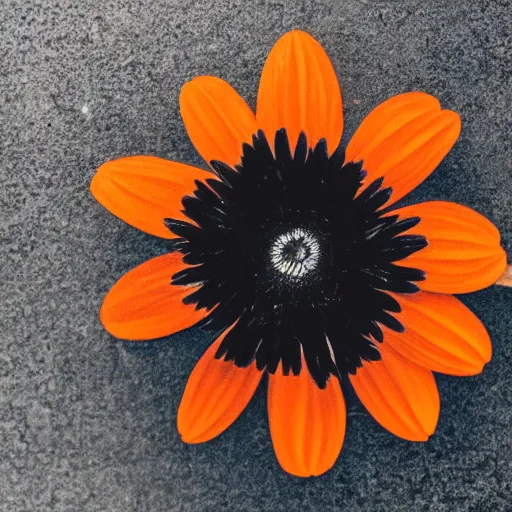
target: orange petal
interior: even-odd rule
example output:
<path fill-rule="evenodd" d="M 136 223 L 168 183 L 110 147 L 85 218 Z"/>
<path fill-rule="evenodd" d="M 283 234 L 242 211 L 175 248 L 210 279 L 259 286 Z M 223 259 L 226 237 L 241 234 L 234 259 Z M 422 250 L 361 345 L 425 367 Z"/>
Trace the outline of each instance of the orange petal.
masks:
<path fill-rule="evenodd" d="M 385 342 L 378 346 L 382 356 L 382 361 L 370 362 L 364 362 L 363 367 L 358 369 L 356 375 L 350 375 L 350 380 L 360 400 L 377 422 L 397 436 L 412 441 L 425 441 L 434 432 L 438 419 L 440 407 L 439 396 L 434 378 L 430 371 L 413 363 L 396 352 Z"/>
<path fill-rule="evenodd" d="M 90 186 L 93 195 L 99 203 L 112 213 L 127 223 L 147 233 L 164 238 L 176 238 L 164 225 L 164 219 L 169 217 L 181 220 L 189 220 L 181 211 L 183 207 L 181 201 L 183 196 L 191 194 L 196 188 L 193 180 L 203 180 L 215 177 L 212 173 L 187 165 L 151 156 L 133 156 L 110 161 L 101 165 L 94 176 Z"/>
<path fill-rule="evenodd" d="M 145 340 L 166 336 L 190 327 L 206 316 L 206 309 L 196 310 L 194 305 L 187 305 L 182 302 L 185 297 L 197 289 L 197 287 L 171 285 L 171 277 L 177 272 L 186 268 L 179 253 L 174 252 L 156 257 L 142 264 L 123 275 L 106 295 L 100 311 L 100 318 L 106 330 L 114 336 L 119 338 L 131 340 Z"/>
<path fill-rule="evenodd" d="M 208 76 L 199 76 L 188 82 L 182 87 L 180 98 L 180 111 L 189 136 L 193 144 L 205 161 L 209 163 L 213 160 L 219 160 L 231 166 L 239 163 L 242 152 L 242 143 L 252 143 L 252 136 L 258 129 L 254 114 L 237 92 L 227 83 L 219 78 Z"/>
<path fill-rule="evenodd" d="M 294 30 L 282 36 L 277 42 L 268 56 L 262 72 L 257 100 L 257 121 L 272 144 L 276 131 L 281 128 L 286 128 L 291 147 L 294 148 L 301 130 L 305 132 L 309 145 L 314 146 L 321 138 L 325 138 L 330 154 L 336 149 L 341 139 L 343 126 L 342 98 L 336 75 L 329 58 L 320 44 L 307 33 L 298 30 Z"/>
<path fill-rule="evenodd" d="M 434 371 L 454 375 L 474 375 L 481 372 L 485 363 L 490 362 L 492 351 L 490 339 L 485 328 L 478 318 L 463 304 L 453 296 L 423 292 L 412 294 L 392 294 L 399 303 L 402 311 L 394 315 L 405 327 L 405 333 L 399 334 L 384 328 L 384 342 L 408 359 L 419 365 Z"/>
<path fill-rule="evenodd" d="M 301 477 L 317 476 L 329 470 L 335 462 L 341 450 L 345 434 L 346 420 L 345 404 L 338 379 L 331 377 L 325 389 L 320 389 L 310 376 L 303 361 L 303 368 L 299 376 L 292 375 L 284 376 L 280 365 L 275 375 L 269 375 L 268 402 L 268 412 L 272 441 L 277 458 L 282 468 L 289 473 Z"/>
<path fill-rule="evenodd" d="M 392 187 L 393 191 L 390 201 L 395 202 L 417 187 L 439 164 L 455 143 L 460 133 L 461 126 L 459 114 L 448 110 L 441 110 L 438 100 L 428 94 L 416 92 L 397 95 L 389 99 L 374 109 L 362 122 L 350 141 L 346 151 L 346 161 L 363 161 L 363 167 L 367 172 L 366 183 L 370 183 L 376 179 L 384 177 L 383 187 Z"/>
<path fill-rule="evenodd" d="M 397 209 L 394 213 L 398 213 L 403 218 L 419 216 L 421 220 L 419 224 L 409 230 L 408 234 L 421 234 L 427 238 L 428 246 L 396 264 L 420 269 L 426 272 L 426 280 L 417 283 L 421 289 L 440 293 L 467 293 L 487 287 L 496 282 L 506 269 L 506 255 L 500 244 L 500 235 L 497 229 L 488 219 L 471 209 L 451 202 L 432 201 Z"/>
<path fill-rule="evenodd" d="M 262 372 L 256 369 L 255 362 L 245 368 L 238 367 L 231 361 L 225 361 L 214 357 L 217 350 L 228 330 L 227 330 L 208 348 L 196 365 L 189 378 L 179 407 L 177 420 L 178 430 L 184 442 L 194 444 L 208 441 L 219 435 L 233 423 L 246 407 L 253 395 L 261 379 Z"/>

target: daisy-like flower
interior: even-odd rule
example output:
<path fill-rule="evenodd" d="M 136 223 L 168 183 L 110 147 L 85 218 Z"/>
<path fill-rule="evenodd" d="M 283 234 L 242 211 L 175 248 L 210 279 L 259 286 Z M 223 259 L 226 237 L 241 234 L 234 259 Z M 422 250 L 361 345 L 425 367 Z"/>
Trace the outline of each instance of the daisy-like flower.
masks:
<path fill-rule="evenodd" d="M 103 206 L 131 225 L 156 236 L 175 240 L 175 251 L 152 259 L 122 276 L 106 296 L 99 318 L 114 337 L 132 340 L 158 339 L 199 323 L 215 339 L 195 367 L 187 383 L 178 412 L 178 430 L 186 443 L 203 443 L 220 434 L 235 421 L 250 400 L 264 374 L 268 374 L 268 413 L 271 437 L 278 460 L 284 470 L 298 476 L 320 475 L 332 466 L 340 453 L 345 433 L 346 411 L 340 380 L 347 377 L 364 406 L 381 425 L 400 438 L 425 442 L 435 429 L 441 404 L 432 371 L 461 376 L 478 374 L 491 357 L 490 339 L 479 319 L 451 294 L 471 292 L 492 285 L 506 269 L 506 258 L 497 228 L 480 214 L 456 203 L 436 201 L 397 208 L 393 205 L 423 181 L 443 159 L 460 135 L 460 118 L 454 111 L 442 110 L 437 99 L 421 92 L 396 95 L 375 108 L 362 122 L 345 149 L 340 146 L 343 126 L 342 98 L 334 69 L 320 44 L 303 31 L 291 31 L 276 43 L 263 67 L 255 115 L 233 88 L 219 78 L 201 76 L 184 85 L 180 98 L 181 115 L 194 146 L 210 166 L 208 171 L 150 156 L 125 157 L 102 165 L 92 180 L 91 192 Z"/>

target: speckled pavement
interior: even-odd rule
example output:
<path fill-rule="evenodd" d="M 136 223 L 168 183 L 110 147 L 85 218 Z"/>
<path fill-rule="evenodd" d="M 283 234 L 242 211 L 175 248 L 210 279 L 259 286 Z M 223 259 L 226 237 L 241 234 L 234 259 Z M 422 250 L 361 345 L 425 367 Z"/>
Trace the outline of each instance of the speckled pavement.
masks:
<path fill-rule="evenodd" d="M 142 153 L 203 165 L 187 137 L 178 110 L 179 87 L 196 74 L 214 74 L 230 81 L 254 107 L 260 72 L 267 52 L 282 33 L 296 27 L 309 31 L 325 46 L 338 72 L 344 95 L 346 140 L 367 112 L 390 95 L 420 89 L 436 95 L 445 107 L 461 112 L 463 127 L 461 139 L 436 172 L 407 200 L 444 199 L 463 203 L 485 214 L 499 227 L 507 253 L 512 254 L 512 33 L 512 6 L 508 0 L 421 1 L 411 0 L 255 0 L 251 2 L 228 0 L 3 0 L 0 5 L 0 511 L 5 512 L 338 511 L 512 511 L 512 289 L 494 287 L 462 298 L 485 321 L 494 341 L 494 358 L 479 377 L 469 378 L 437 377 L 443 406 L 436 434 L 427 443 L 415 444 L 397 439 L 377 425 L 352 396 L 349 402 L 347 433 L 342 454 L 332 470 L 320 478 L 302 480 L 284 474 L 275 459 L 268 431 L 264 385 L 236 424 L 217 439 L 205 445 L 182 445 L 176 429 L 176 412 L 187 377 L 209 340 L 194 329 L 155 343 L 123 344 L 107 335 L 97 317 L 103 295 L 121 274 L 152 256 L 166 252 L 167 244 L 123 224 L 94 201 L 87 189 L 92 175 L 100 163 L 119 156 Z"/>

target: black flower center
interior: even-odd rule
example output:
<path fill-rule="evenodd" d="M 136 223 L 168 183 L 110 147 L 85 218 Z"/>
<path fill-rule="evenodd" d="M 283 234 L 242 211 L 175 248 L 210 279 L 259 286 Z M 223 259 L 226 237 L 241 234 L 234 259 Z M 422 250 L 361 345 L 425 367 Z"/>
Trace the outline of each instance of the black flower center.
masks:
<path fill-rule="evenodd" d="M 219 332 L 233 326 L 223 340 L 216 355 L 232 361 L 239 366 L 246 366 L 255 360 L 258 367 L 273 373 L 281 363 L 284 374 L 301 372 L 303 360 L 319 387 L 324 387 L 329 376 L 355 372 L 364 360 L 378 360 L 380 356 L 377 344 L 383 341 L 382 326 L 401 332 L 403 327 L 392 314 L 401 311 L 398 302 L 387 292 L 413 293 L 419 289 L 413 282 L 424 279 L 424 272 L 394 263 L 427 246 L 424 236 L 403 234 L 419 222 L 418 218 L 401 219 L 382 208 L 391 195 L 391 188 L 382 188 L 382 178 L 363 188 L 362 182 L 365 176 L 361 163 L 344 163 L 344 152 L 339 148 L 329 157 L 324 140 L 309 150 L 304 134 L 300 135 L 294 154 L 290 152 L 286 130 L 277 131 L 273 153 L 262 131 L 253 137 L 253 145 L 244 144 L 242 162 L 234 169 L 216 160 L 211 163 L 217 176 L 204 183 L 198 182 L 194 194 L 183 199 L 184 212 L 193 223 L 166 219 L 166 225 L 180 238 L 176 246 L 191 267 L 172 276 L 175 284 L 202 284 L 184 301 L 211 310 L 201 326 Z"/>

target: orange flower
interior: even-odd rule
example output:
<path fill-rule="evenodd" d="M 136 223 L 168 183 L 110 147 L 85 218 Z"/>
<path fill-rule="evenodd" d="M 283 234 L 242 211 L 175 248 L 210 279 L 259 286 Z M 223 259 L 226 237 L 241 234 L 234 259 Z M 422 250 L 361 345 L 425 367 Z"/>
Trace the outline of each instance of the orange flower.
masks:
<path fill-rule="evenodd" d="M 478 374 L 491 357 L 491 343 L 486 330 L 474 314 L 450 294 L 471 292 L 492 285 L 506 269 L 506 259 L 497 229 L 485 217 L 459 204 L 435 201 L 395 209 L 392 205 L 421 183 L 443 159 L 458 138 L 461 123 L 458 114 L 441 108 L 437 99 L 419 91 L 392 97 L 372 111 L 357 129 L 345 151 L 340 147 L 343 126 L 342 99 L 334 69 L 320 44 L 303 31 L 285 33 L 272 49 L 262 72 L 255 115 L 233 88 L 219 78 L 200 76 L 184 85 L 180 98 L 181 114 L 192 142 L 211 168 L 207 171 L 146 155 L 124 158 L 103 164 L 92 180 L 91 192 L 102 205 L 126 222 L 152 235 L 175 240 L 176 252 L 156 257 L 124 275 L 106 296 L 99 316 L 106 329 L 119 339 L 142 340 L 170 335 L 197 324 L 218 336 L 199 361 L 189 378 L 178 413 L 178 429 L 185 443 L 201 443 L 216 437 L 234 422 L 250 400 L 264 373 L 268 373 L 268 413 L 272 440 L 278 461 L 286 472 L 300 476 L 320 475 L 333 465 L 342 447 L 347 416 L 339 379 L 347 375 L 360 400 L 379 423 L 395 435 L 413 441 L 425 441 L 434 432 L 439 414 L 439 397 L 432 371 L 461 376 Z"/>

